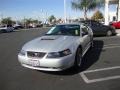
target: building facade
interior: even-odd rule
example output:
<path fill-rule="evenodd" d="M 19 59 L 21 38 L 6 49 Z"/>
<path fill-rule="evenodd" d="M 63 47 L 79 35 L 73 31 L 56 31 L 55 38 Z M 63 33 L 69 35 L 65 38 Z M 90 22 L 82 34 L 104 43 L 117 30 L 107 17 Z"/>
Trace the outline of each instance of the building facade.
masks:
<path fill-rule="evenodd" d="M 105 25 L 108 25 L 110 21 L 109 20 L 109 5 L 112 4 L 117 4 L 118 6 L 116 14 L 117 18 L 117 21 L 120 21 L 120 0 L 105 0 Z"/>

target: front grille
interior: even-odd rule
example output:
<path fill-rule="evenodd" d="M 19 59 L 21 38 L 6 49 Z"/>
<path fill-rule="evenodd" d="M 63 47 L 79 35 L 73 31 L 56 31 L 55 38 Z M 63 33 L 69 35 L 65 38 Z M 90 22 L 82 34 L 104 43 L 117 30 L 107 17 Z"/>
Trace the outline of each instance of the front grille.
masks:
<path fill-rule="evenodd" d="M 28 57 L 31 58 L 43 58 L 44 57 L 46 53 L 40 52 L 34 52 L 28 51 L 27 54 Z"/>

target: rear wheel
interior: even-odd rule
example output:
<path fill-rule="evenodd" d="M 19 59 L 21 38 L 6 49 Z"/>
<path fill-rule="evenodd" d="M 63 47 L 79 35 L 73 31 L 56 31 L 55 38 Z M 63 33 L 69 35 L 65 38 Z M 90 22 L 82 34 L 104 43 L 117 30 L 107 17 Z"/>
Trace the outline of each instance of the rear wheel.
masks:
<path fill-rule="evenodd" d="M 107 36 L 112 36 L 112 31 L 108 30 L 107 32 Z"/>
<path fill-rule="evenodd" d="M 81 66 L 82 60 L 82 49 L 80 48 L 78 48 L 76 53 L 75 62 L 75 67 L 78 68 Z"/>

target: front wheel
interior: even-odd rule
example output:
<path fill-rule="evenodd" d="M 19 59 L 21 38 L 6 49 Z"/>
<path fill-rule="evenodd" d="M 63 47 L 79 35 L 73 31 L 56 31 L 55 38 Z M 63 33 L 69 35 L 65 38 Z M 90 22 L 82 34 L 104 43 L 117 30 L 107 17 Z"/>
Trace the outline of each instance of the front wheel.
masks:
<path fill-rule="evenodd" d="M 81 66 L 82 60 L 82 49 L 80 48 L 78 48 L 76 54 L 75 61 L 75 65 L 73 65 L 77 68 L 79 68 Z"/>

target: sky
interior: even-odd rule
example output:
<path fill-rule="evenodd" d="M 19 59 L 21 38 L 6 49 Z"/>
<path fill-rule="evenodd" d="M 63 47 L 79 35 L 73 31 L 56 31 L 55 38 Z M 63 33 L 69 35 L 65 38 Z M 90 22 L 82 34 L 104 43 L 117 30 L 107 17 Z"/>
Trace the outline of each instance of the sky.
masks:
<path fill-rule="evenodd" d="M 25 18 L 43 19 L 51 15 L 53 15 L 58 18 L 63 18 L 64 16 L 64 0 L 0 0 L 0 17 L 12 17 L 12 19 L 17 20 L 19 20 Z M 70 18 L 76 18 L 81 17 L 82 19 L 83 15 L 83 12 L 81 11 L 76 11 L 71 8 L 71 0 L 66 0 L 67 4 L 67 17 Z M 116 6 L 114 5 L 110 5 L 109 7 L 110 11 L 116 11 Z M 88 17 L 90 17 L 95 11 L 91 12 L 88 12 Z M 103 14 L 104 14 L 104 9 L 103 7 L 100 9 Z"/>

